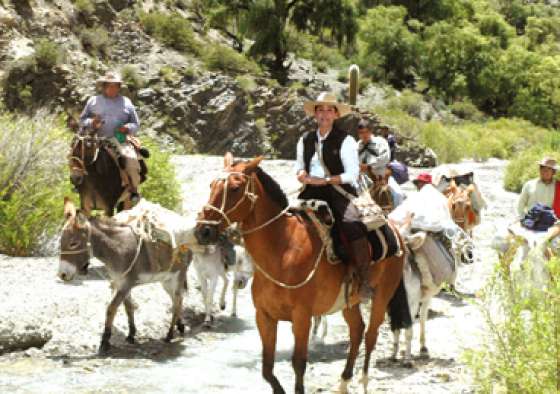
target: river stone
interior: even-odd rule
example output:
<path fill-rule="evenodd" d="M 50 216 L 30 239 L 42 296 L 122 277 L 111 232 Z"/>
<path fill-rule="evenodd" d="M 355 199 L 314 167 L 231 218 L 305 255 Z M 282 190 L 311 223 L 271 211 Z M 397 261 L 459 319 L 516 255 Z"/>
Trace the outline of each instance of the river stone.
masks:
<path fill-rule="evenodd" d="M 43 326 L 41 322 L 36 317 L 21 315 L 16 316 L 4 316 L 0 322 L 0 355 L 8 352 L 25 350 L 31 348 L 41 348 L 52 338 L 52 334 L 51 330 Z"/>

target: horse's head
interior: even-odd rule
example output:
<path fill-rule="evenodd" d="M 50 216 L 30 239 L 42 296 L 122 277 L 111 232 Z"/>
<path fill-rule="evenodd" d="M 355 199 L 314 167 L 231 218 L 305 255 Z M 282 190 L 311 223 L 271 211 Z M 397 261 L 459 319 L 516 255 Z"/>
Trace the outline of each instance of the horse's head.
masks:
<path fill-rule="evenodd" d="M 452 187 L 448 197 L 448 202 L 451 215 L 456 224 L 460 226 L 464 230 L 468 231 L 475 225 L 476 219 L 476 214 L 473 207 L 472 196 L 474 186 L 472 185 L 466 188 L 460 187 Z"/>
<path fill-rule="evenodd" d="M 79 186 L 83 181 L 87 171 L 86 167 L 94 163 L 98 157 L 101 141 L 96 132 L 83 129 L 75 133 L 72 143 L 72 149 L 70 159 L 70 177 L 71 181 L 75 186 Z"/>
<path fill-rule="evenodd" d="M 222 174 L 211 182 L 210 187 L 211 191 L 208 202 L 199 214 L 196 235 L 198 242 L 202 245 L 215 244 L 218 240 L 218 235 L 233 223 L 242 223 L 253 211 L 257 196 L 255 192 L 255 179 L 254 174 L 263 158 L 259 157 L 247 162 L 234 162 L 232 154 L 228 153 L 224 157 L 224 169 Z"/>
<path fill-rule="evenodd" d="M 87 275 L 90 258 L 90 250 L 91 226 L 88 220 L 83 213 L 77 211 L 73 203 L 68 198 L 64 198 L 64 214 L 66 221 L 62 233 L 60 243 L 60 261 L 58 275 L 63 281 L 71 281 L 77 275 Z"/>

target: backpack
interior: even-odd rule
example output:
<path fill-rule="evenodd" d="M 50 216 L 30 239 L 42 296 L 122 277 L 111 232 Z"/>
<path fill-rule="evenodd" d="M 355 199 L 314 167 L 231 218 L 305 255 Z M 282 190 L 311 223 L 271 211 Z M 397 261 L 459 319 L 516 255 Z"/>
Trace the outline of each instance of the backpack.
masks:
<path fill-rule="evenodd" d="M 395 180 L 399 185 L 403 184 L 409 180 L 409 178 L 408 169 L 406 165 L 402 163 L 395 160 L 396 161 L 391 161 L 388 165 L 392 172 L 393 177 Z"/>
<path fill-rule="evenodd" d="M 555 224 L 558 219 L 554 213 L 553 209 L 549 207 L 539 203 L 537 203 L 532 207 L 521 221 L 522 226 L 528 229 L 535 231 L 546 231 Z"/>

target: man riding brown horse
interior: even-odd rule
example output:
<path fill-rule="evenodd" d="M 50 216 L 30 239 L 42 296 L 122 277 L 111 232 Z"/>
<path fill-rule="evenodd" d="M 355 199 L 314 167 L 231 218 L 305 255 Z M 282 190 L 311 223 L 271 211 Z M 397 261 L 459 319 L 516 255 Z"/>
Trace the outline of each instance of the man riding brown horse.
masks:
<path fill-rule="evenodd" d="M 300 138 L 297 147 L 297 162 L 296 166 L 297 178 L 305 187 L 298 197 L 301 199 L 316 199 L 326 201 L 331 209 L 335 218 L 335 226 L 350 246 L 354 264 L 360 281 L 360 296 L 367 299 L 373 294 L 368 282 L 368 273 L 372 259 L 367 236 L 367 229 L 360 219 L 360 215 L 356 207 L 340 189 L 352 196 L 356 196 L 356 185 L 360 171 L 357 144 L 353 137 L 334 125 L 336 119 L 349 113 L 351 109 L 348 105 L 337 102 L 336 98 L 331 93 L 321 93 L 316 101 L 309 101 L 305 103 L 304 108 L 307 115 L 315 117 L 318 126 L 316 130 L 309 131 Z"/>
<path fill-rule="evenodd" d="M 146 165 L 138 157 L 137 150 L 143 155 L 148 156 L 147 150 L 141 148 L 139 141 L 136 137 L 139 127 L 139 120 L 135 108 L 130 99 L 120 94 L 122 83 L 120 76 L 113 72 L 108 72 L 97 81 L 97 87 L 102 93 L 89 99 L 80 117 L 80 125 L 84 128 L 94 130 L 99 138 L 103 138 L 108 152 L 118 165 L 120 170 L 122 183 L 129 195 L 131 202 L 135 202 L 139 199 L 138 186 L 146 172 Z"/>

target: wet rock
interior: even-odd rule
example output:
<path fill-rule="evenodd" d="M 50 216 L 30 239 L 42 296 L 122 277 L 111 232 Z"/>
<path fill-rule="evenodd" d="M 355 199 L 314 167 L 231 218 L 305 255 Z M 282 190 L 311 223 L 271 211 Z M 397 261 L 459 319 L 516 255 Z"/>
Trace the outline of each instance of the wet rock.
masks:
<path fill-rule="evenodd" d="M 0 355 L 10 352 L 17 351 L 26 350 L 30 348 L 42 348 L 52 337 L 52 332 L 43 326 L 41 322 L 37 320 L 32 320 L 30 322 L 28 317 L 19 316 L 15 319 L 4 315 L 0 325 Z M 31 319 L 36 319 L 31 317 Z"/>

